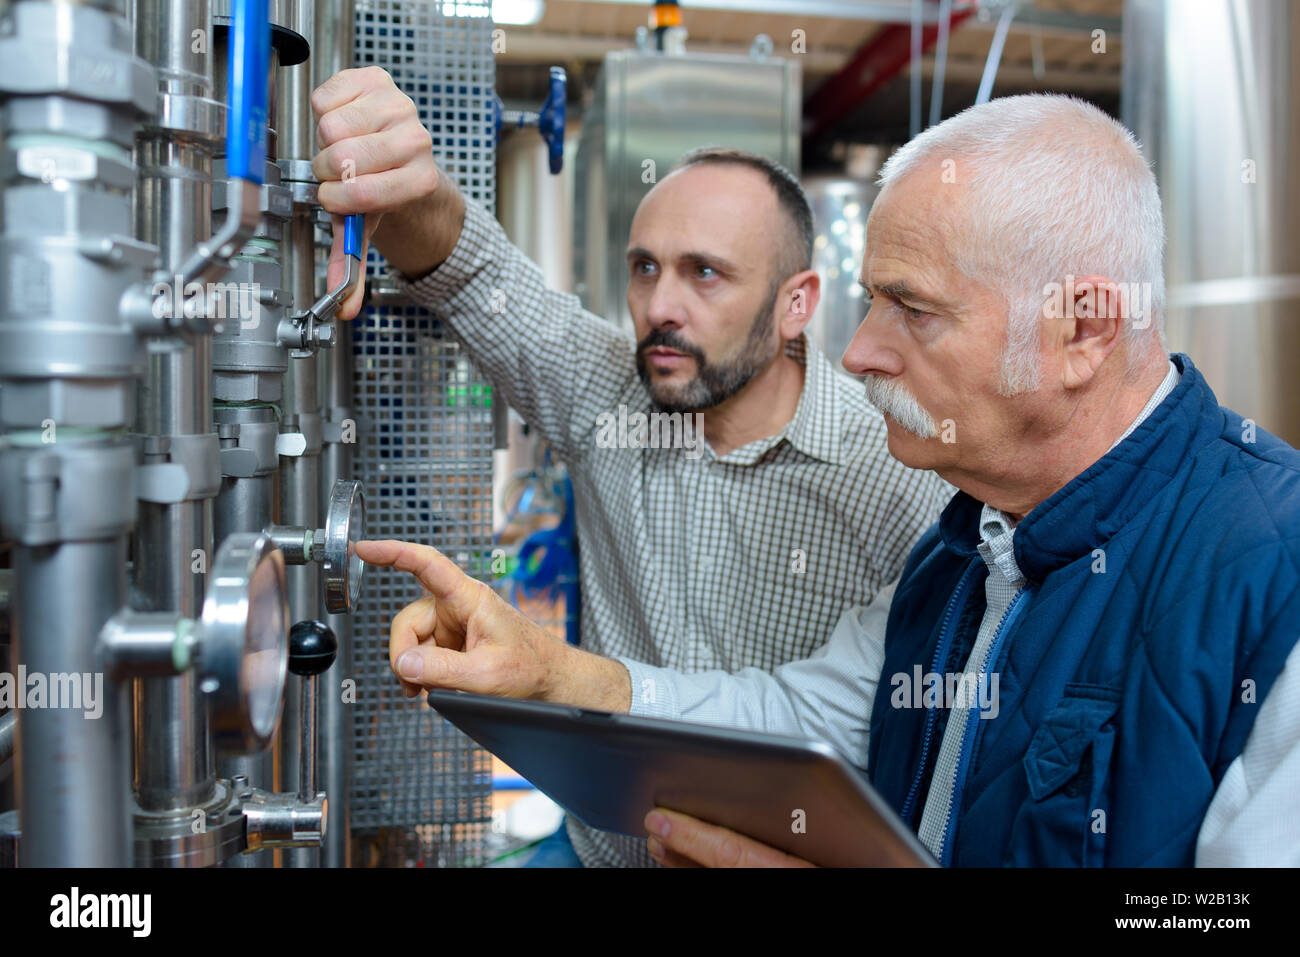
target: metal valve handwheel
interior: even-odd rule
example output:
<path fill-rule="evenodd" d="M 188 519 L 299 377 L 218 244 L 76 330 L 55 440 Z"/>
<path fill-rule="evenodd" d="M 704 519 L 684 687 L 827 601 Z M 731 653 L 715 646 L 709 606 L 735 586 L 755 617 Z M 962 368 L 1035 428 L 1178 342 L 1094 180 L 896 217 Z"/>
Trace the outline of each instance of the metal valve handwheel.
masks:
<path fill-rule="evenodd" d="M 326 610 L 332 614 L 352 613 L 359 597 L 365 563 L 356 555 L 355 544 L 364 538 L 364 499 L 361 482 L 352 480 L 340 480 L 335 483 L 331 493 L 324 527 L 323 581 Z"/>
<path fill-rule="evenodd" d="M 261 750 L 270 742 L 278 726 L 287 671 L 289 618 L 283 556 L 268 536 L 242 533 L 229 535 L 218 552 L 210 574 L 200 623 L 201 641 L 197 649 L 201 689 L 210 696 L 214 737 L 222 749 L 246 754 Z"/>

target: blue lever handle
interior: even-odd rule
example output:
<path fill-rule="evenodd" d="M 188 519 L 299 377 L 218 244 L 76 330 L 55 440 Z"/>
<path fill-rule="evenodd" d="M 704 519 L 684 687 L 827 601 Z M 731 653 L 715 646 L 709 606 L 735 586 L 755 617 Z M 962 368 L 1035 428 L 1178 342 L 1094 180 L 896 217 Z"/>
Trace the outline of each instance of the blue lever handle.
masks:
<path fill-rule="evenodd" d="M 538 129 L 548 146 L 549 169 L 553 175 L 561 172 L 563 165 L 563 155 L 566 117 L 566 94 L 567 78 L 563 67 L 553 66 L 550 70 L 550 87 L 548 96 L 539 114 Z"/>
<path fill-rule="evenodd" d="M 267 142 L 267 99 L 270 50 L 270 27 L 268 19 L 268 0 L 232 0 L 228 67 L 227 174 L 260 186 L 263 182 Z"/>
<path fill-rule="evenodd" d="M 361 258 L 363 242 L 364 214 L 350 214 L 345 217 L 344 230 L 344 251 L 345 255 Z"/>

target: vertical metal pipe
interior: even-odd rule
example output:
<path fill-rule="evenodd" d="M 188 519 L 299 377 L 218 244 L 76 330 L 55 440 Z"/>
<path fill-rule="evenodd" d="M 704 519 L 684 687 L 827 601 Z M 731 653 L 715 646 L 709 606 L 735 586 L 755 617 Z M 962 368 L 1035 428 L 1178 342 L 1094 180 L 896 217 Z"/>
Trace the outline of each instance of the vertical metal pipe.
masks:
<path fill-rule="evenodd" d="M 25 708 L 17 732 L 17 776 L 23 816 L 22 858 L 25 866 L 125 867 L 131 860 L 131 835 L 129 827 L 130 775 L 126 690 L 107 678 L 101 665 L 97 670 L 99 716 L 92 717 L 84 709 L 61 707 Z M 26 672 L 46 675 L 86 673 L 88 665 L 99 662 L 98 639 L 101 625 L 122 607 L 126 598 L 126 538 L 121 536 L 105 540 L 16 547 L 14 554 L 17 581 L 14 640 L 17 659 Z"/>
<path fill-rule="evenodd" d="M 230 534 L 238 532 L 261 532 L 267 525 L 275 523 L 278 513 L 277 475 L 273 470 L 248 477 L 234 478 L 225 477 L 214 506 L 214 539 L 221 543 Z M 229 779 L 242 775 L 250 784 L 270 790 L 274 783 L 274 766 L 272 748 L 267 748 L 253 755 L 219 754 L 218 769 L 221 777 Z M 238 423 L 244 433 L 274 427 L 275 411 L 267 405 L 216 409 L 214 416 L 218 424 Z M 264 852 L 240 855 L 228 860 L 226 865 L 240 868 L 273 866 L 272 853 Z"/>
<path fill-rule="evenodd" d="M 352 67 L 354 60 L 354 36 L 355 0 L 334 0 L 319 4 L 316 13 L 311 61 L 313 74 L 312 83 L 314 88 L 337 72 Z"/>
<path fill-rule="evenodd" d="M 0 765 L 6 763 L 12 756 L 14 749 L 16 737 L 16 712 L 10 712 L 0 717 Z"/>
<path fill-rule="evenodd" d="M 238 479 L 223 479 L 222 488 L 214 507 L 214 539 L 219 542 L 232 532 L 259 532 L 268 524 L 272 523 L 277 510 L 276 477 L 274 473 Z M 240 776 L 252 784 L 270 790 L 274 780 L 274 764 L 271 747 L 255 754 L 243 755 L 219 754 L 218 769 L 221 777 L 228 779 Z M 228 860 L 225 865 L 239 868 L 271 867 L 273 863 L 272 853 L 265 851 L 251 854 L 241 854 Z M 270 409 L 253 409 L 247 412 L 261 418 L 260 412 L 270 416 Z M 230 410 L 232 419 L 245 410 Z"/>
<path fill-rule="evenodd" d="M 922 24 L 923 0 L 911 0 L 910 68 L 909 87 L 909 139 L 917 136 L 921 131 L 922 101 L 923 92 L 922 81 Z"/>
<path fill-rule="evenodd" d="M 320 701 L 320 774 L 322 785 L 330 796 L 330 825 L 322 851 L 322 864 L 328 867 L 347 867 L 350 863 L 350 774 L 353 730 L 351 706 L 343 700 L 342 682 L 352 676 L 352 617 L 348 615 L 327 615 L 327 621 L 338 639 L 338 658 L 328 675 Z M 351 328 L 342 328 L 334 348 L 323 359 L 321 381 L 321 401 L 324 417 L 330 426 L 330 435 L 322 450 L 322 495 L 339 479 L 354 477 L 353 454 L 356 438 L 355 414 L 353 408 L 353 356 Z M 328 11 L 318 17 L 313 58 L 313 88 L 334 74 L 353 65 L 355 4 L 350 0 L 325 5 Z"/>
<path fill-rule="evenodd" d="M 317 677 L 308 677 L 301 680 L 301 690 L 299 698 L 299 723 L 304 736 L 303 740 L 313 740 L 317 735 Z M 297 791 L 300 801 L 307 802 L 313 800 L 318 790 L 315 755 L 307 748 L 299 750 L 298 787 Z"/>
<path fill-rule="evenodd" d="M 213 342 L 215 423 L 240 425 L 239 445 L 248 448 L 260 445 L 250 434 L 276 428 L 277 407 L 282 401 L 282 377 L 286 362 L 283 347 L 278 343 L 276 329 L 283 310 L 280 306 L 270 307 L 263 296 L 260 325 L 247 329 L 226 328 Z M 214 540 L 217 546 L 232 532 L 258 532 L 280 521 L 278 471 L 272 450 L 270 462 L 263 463 L 260 451 L 256 475 L 223 478 L 214 509 Z M 257 283 L 264 289 L 282 289 L 281 213 L 267 213 L 255 237 L 237 258 L 231 278 Z M 277 104 L 280 95 L 277 78 L 281 56 L 278 41 L 273 40 L 267 79 L 268 94 L 267 177 L 262 190 L 269 202 L 273 193 L 282 192 L 278 168 L 274 166 L 278 151 Z M 222 777 L 244 776 L 251 785 L 269 790 L 276 788 L 275 744 L 255 755 L 221 755 L 217 766 Z M 214 74 L 218 95 L 225 97 L 230 3 L 214 2 Z M 232 858 L 227 865 L 238 867 L 271 867 L 273 855 L 264 852 Z M 298 13 L 299 4 L 287 3 L 271 9 L 271 21 L 282 28 L 281 16 Z"/>
<path fill-rule="evenodd" d="M 347 867 L 350 863 L 350 773 L 353 731 L 351 705 L 344 702 L 342 682 L 352 675 L 352 616 L 327 614 L 326 621 L 338 639 L 338 655 L 332 668 L 319 678 L 318 705 L 318 780 L 329 799 L 329 824 L 321 850 L 321 865 L 327 867 Z M 320 480 L 321 502 L 325 502 L 335 480 L 353 478 L 352 453 L 356 439 L 355 414 L 352 408 L 352 340 L 350 323 L 342 323 L 334 348 L 321 354 L 319 383 L 320 407 L 329 432 L 322 447 Z M 323 3 L 318 7 L 312 58 L 312 90 L 337 72 L 353 66 L 354 6 L 353 1 Z M 315 119 L 308 102 L 311 135 L 309 157 L 314 151 Z M 323 287 L 323 270 L 317 270 Z"/>
<path fill-rule="evenodd" d="M 311 82 L 311 59 L 302 63 L 281 67 L 278 78 L 280 97 L 275 118 L 278 135 L 278 158 L 311 160 L 314 150 L 314 117 L 310 105 L 310 95 L 313 89 Z"/>
<path fill-rule="evenodd" d="M 321 421 L 317 379 L 318 353 L 307 357 L 290 357 L 284 384 L 284 430 L 300 432 L 307 441 L 301 456 L 281 457 L 281 511 L 285 524 L 315 529 L 323 525 L 320 486 Z M 310 61 L 279 69 L 276 125 L 279 131 L 280 159 L 310 161 L 313 150 Z M 306 312 L 315 299 L 314 205 L 296 201 L 283 250 L 284 285 L 292 292 L 294 313 Z M 285 789 L 301 791 L 305 785 L 297 770 L 315 762 L 316 756 L 300 753 L 309 729 L 304 721 L 307 693 L 298 682 L 290 681 L 287 704 L 302 706 L 287 707 L 280 737 L 280 757 Z M 320 620 L 323 612 L 319 564 L 312 562 L 286 569 L 292 620 Z M 293 866 L 319 866 L 320 848 L 296 848 L 286 855 Z"/>
<path fill-rule="evenodd" d="M 210 744 L 207 709 L 192 673 L 173 678 L 138 679 L 134 684 L 134 785 L 138 805 L 149 811 L 183 808 L 207 802 L 215 788 L 215 766 Z M 174 130 L 150 128 L 137 141 L 139 171 L 136 235 L 160 247 L 164 267 L 175 270 L 198 242 L 211 236 L 213 139 Z M 143 611 L 175 610 L 192 619 L 201 613 L 206 563 L 213 555 L 211 496 L 173 504 L 141 503 L 135 542 L 134 606 Z M 209 0 L 135 0 L 137 52 L 159 69 L 160 96 L 195 105 L 208 101 L 212 93 L 211 16 Z M 209 337 L 185 335 L 149 342 L 149 364 L 139 394 L 137 431 L 148 436 L 205 435 L 211 432 L 211 366 Z M 198 30 L 208 39 L 206 44 L 194 43 Z"/>
<path fill-rule="evenodd" d="M 137 801 L 143 810 L 175 809 L 200 804 L 211 798 L 215 785 L 215 766 L 209 743 L 207 707 L 192 673 L 176 677 L 137 679 L 134 683 L 134 785 Z M 141 502 L 135 543 L 133 606 L 142 611 L 175 610 L 192 619 L 201 611 L 205 567 L 212 555 L 212 504 L 210 498 L 169 505 Z M 175 340 L 150 343 L 148 372 L 141 393 L 141 432 L 146 435 L 198 434 L 211 411 L 209 349 L 205 338 L 187 343 Z M 150 418 L 165 408 L 182 414 L 169 426 Z M 190 403 L 203 395 L 202 417 Z"/>
<path fill-rule="evenodd" d="M 322 865 L 326 867 L 347 867 L 350 863 L 350 790 L 353 728 L 351 704 L 343 699 L 343 682 L 352 677 L 353 616 L 347 614 L 330 615 L 325 618 L 338 640 L 338 655 L 333 666 L 319 679 L 323 682 L 319 700 L 318 771 L 321 787 L 328 794 L 330 820 L 322 850 Z M 356 433 L 352 403 L 352 343 L 350 330 L 344 330 L 333 350 L 325 357 L 324 396 L 326 416 L 331 424 L 349 438 Z M 322 453 L 321 488 L 327 491 L 338 478 L 353 478 L 353 442 L 336 437 L 324 444 Z"/>
<path fill-rule="evenodd" d="M 315 529 L 321 527 L 319 497 L 319 424 L 317 424 L 315 454 L 281 458 L 281 519 L 287 524 Z M 290 680 L 286 686 L 284 718 L 281 724 L 278 742 L 281 773 L 280 787 L 286 791 L 302 790 L 297 770 L 310 756 L 300 754 L 308 729 L 301 720 L 304 692 L 301 681 Z M 294 621 L 319 619 L 321 615 L 321 584 L 318 563 L 310 562 L 286 569 L 291 616 Z M 311 393 L 311 403 L 315 404 L 316 377 L 313 359 L 291 359 L 286 384 L 286 417 L 300 427 L 312 414 L 319 423 L 319 413 L 303 411 L 297 404 L 309 386 Z M 320 855 L 319 848 L 295 848 L 287 855 L 293 866 L 317 866 Z"/>
<path fill-rule="evenodd" d="M 9 150 L 61 149 L 38 180 L 12 161 L 4 174 L 4 218 L 0 242 L 0 287 L 6 290 L 0 325 L 0 425 L 8 433 L 0 448 L 0 519 L 6 536 L 16 540 L 12 647 L 17 671 L 28 675 L 58 699 L 24 710 L 17 731 L 15 770 L 22 813 L 23 863 L 27 866 L 126 866 L 131 862 L 130 761 L 127 695 L 106 671 L 99 647 L 100 628 L 126 604 L 126 538 L 136 519 L 134 449 L 124 434 L 131 421 L 133 381 L 144 361 L 142 345 L 117 308 L 127 287 L 141 279 L 149 248 L 120 240 L 131 234 L 131 149 L 135 124 L 152 112 L 154 72 L 129 49 L 129 32 L 117 4 L 66 5 L 34 2 L 6 6 L 0 44 L 0 124 Z M 119 83 L 106 83 L 102 102 L 79 74 L 69 81 L 67 64 L 94 63 Z M 76 154 L 103 164 L 102 173 L 69 175 Z M 71 83 L 75 93 L 32 95 Z M 113 250 L 101 258 L 83 255 L 89 249 Z"/>
<path fill-rule="evenodd" d="M 320 459 L 320 417 L 316 395 L 315 358 L 291 359 L 286 381 L 285 402 L 286 423 L 314 435 L 314 448 L 299 457 L 281 457 L 281 517 L 285 524 L 315 529 L 323 526 L 319 487 Z M 286 707 L 279 734 L 280 764 L 283 774 L 281 786 L 286 791 L 302 789 L 295 771 L 305 757 L 299 754 L 307 729 L 297 720 L 301 712 L 296 706 L 302 693 L 299 682 L 291 680 L 286 688 Z M 322 618 L 320 566 L 315 562 L 286 568 L 291 618 L 295 621 Z M 295 866 L 316 866 L 320 853 L 318 848 L 297 848 L 288 855 Z M 311 273 L 308 268 L 304 279 L 310 283 Z M 311 236 L 308 231 L 309 255 Z"/>
<path fill-rule="evenodd" d="M 952 0 L 940 0 L 938 19 L 938 32 L 932 80 L 929 126 L 937 125 L 942 120 L 943 100 L 943 93 L 951 15 Z"/>

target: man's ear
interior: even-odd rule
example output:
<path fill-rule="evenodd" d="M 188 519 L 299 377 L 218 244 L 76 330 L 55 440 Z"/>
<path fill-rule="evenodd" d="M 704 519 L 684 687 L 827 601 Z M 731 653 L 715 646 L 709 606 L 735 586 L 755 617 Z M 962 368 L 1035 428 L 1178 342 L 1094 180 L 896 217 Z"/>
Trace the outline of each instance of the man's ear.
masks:
<path fill-rule="evenodd" d="M 1118 284 L 1106 277 L 1094 274 L 1075 280 L 1066 300 L 1067 314 L 1063 319 L 1063 350 L 1062 381 L 1065 388 L 1072 389 L 1086 385 L 1119 343 L 1128 305 Z"/>
<path fill-rule="evenodd" d="M 811 318 L 818 304 L 820 295 L 820 277 L 816 271 L 810 269 L 798 273 L 790 277 L 784 282 L 777 301 L 778 310 L 783 302 L 786 310 L 778 315 L 781 335 L 784 340 L 793 339 L 801 333 Z"/>

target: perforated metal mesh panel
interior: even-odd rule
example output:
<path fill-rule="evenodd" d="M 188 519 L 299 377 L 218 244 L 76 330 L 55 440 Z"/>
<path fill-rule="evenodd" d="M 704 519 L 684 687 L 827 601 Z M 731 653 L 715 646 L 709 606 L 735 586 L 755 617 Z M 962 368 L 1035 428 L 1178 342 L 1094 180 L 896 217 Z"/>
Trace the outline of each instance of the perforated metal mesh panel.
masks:
<path fill-rule="evenodd" d="M 493 431 L 490 388 L 437 318 L 414 304 L 369 307 L 353 324 L 355 355 L 355 402 L 363 427 L 355 466 L 367 495 L 367 536 L 433 543 L 473 576 L 486 577 L 490 560 Z M 491 817 L 491 771 L 489 755 L 418 700 L 404 699 L 388 665 L 388 623 L 401 608 L 424 594 L 406 574 L 371 568 L 355 623 L 354 667 L 357 683 L 351 822 L 354 832 L 382 834 L 382 862 L 450 866 L 482 863 Z M 433 138 L 435 154 L 469 198 L 493 210 L 495 197 L 495 149 L 492 116 L 495 77 L 488 3 L 359 1 L 356 5 L 356 66 L 379 65 L 389 71 L 399 88 L 411 96 Z M 372 248 L 366 267 L 373 286 L 383 261 Z"/>

